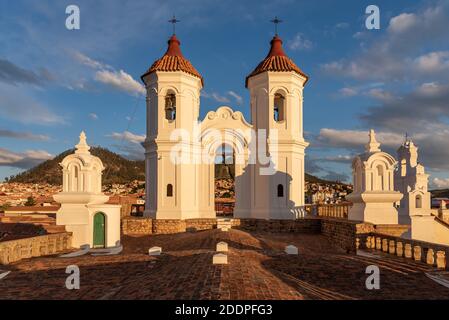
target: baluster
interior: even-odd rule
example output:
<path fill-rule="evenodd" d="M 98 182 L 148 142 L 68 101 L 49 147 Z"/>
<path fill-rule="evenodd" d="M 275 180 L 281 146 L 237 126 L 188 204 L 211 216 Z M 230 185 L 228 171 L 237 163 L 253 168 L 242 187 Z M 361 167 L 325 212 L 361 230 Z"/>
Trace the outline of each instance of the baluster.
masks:
<path fill-rule="evenodd" d="M 401 242 L 397 242 L 396 245 L 396 254 L 398 257 L 402 257 L 403 255 L 403 243 Z"/>
<path fill-rule="evenodd" d="M 422 251 L 420 246 L 415 246 L 413 247 L 414 253 L 414 260 L 417 261 L 421 261 L 421 259 Z"/>

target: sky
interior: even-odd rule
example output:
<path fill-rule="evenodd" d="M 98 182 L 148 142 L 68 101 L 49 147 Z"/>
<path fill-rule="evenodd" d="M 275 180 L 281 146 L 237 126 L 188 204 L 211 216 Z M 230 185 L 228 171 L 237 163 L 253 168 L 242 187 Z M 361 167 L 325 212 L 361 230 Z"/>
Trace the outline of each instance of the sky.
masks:
<path fill-rule="evenodd" d="M 449 13 L 449 1 L 434 0 L 414 1 L 407 0 L 385 1 L 342 0 L 296 1 L 291 0 L 247 1 L 184 0 L 180 1 L 58 0 L 20 0 L 12 1 L 0 0 L 0 179 L 16 174 L 71 148 L 77 143 L 80 131 L 85 129 L 90 145 L 99 145 L 132 159 L 144 159 L 143 149 L 140 144 L 145 139 L 145 96 L 140 77 L 165 51 L 172 29 L 168 21 L 174 13 L 180 21 L 176 31 L 183 53 L 204 77 L 205 86 L 202 92 L 200 118 L 224 104 L 241 111 L 249 122 L 249 95 L 245 87 L 245 78 L 267 54 L 275 26 L 269 22 L 277 15 L 283 22 L 278 27 L 286 53 L 310 78 L 304 92 L 304 121 L 305 137 L 310 144 L 306 151 L 306 172 L 325 178 L 350 182 L 352 157 L 364 149 L 370 128 L 375 129 L 384 150 L 395 155 L 407 132 L 419 148 L 420 159 L 430 176 L 430 188 L 449 187 Z M 365 25 L 367 5 L 376 4 L 380 10 L 380 29 L 368 30 Z M 80 30 L 66 29 L 66 7 L 73 4 L 80 8 Z"/>

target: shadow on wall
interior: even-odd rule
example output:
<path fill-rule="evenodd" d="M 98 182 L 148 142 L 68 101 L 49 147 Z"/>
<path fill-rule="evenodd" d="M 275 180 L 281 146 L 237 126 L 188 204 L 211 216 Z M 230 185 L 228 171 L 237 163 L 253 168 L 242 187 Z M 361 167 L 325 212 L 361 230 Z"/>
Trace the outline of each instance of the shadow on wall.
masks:
<path fill-rule="evenodd" d="M 44 235 L 48 233 L 46 229 L 43 226 L 39 225 L 23 223 L 0 223 L 0 242 L 12 240 L 28 238 Z"/>
<path fill-rule="evenodd" d="M 273 173 L 269 171 L 269 166 L 263 167 L 253 164 L 249 164 L 243 168 L 242 174 L 235 177 L 236 206 L 243 211 L 247 211 L 248 216 L 234 216 L 238 218 L 281 219 L 295 219 L 302 216 L 302 212 L 301 207 L 296 205 L 296 203 L 290 199 L 294 194 L 291 189 L 293 180 L 290 174 L 277 170 Z M 270 161 L 271 168 L 274 168 L 274 164 Z"/>

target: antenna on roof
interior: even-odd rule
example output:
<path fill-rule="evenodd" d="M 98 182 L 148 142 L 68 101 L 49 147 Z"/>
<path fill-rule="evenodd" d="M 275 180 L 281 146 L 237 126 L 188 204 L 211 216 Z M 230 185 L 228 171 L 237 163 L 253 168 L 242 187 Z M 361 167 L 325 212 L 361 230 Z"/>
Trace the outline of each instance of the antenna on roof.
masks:
<path fill-rule="evenodd" d="M 168 22 L 172 24 L 173 26 L 173 33 L 175 36 L 176 30 L 176 23 L 181 22 L 181 21 L 176 19 L 175 15 L 173 15 L 172 20 L 171 18 Z"/>
<path fill-rule="evenodd" d="M 274 19 L 269 22 L 271 22 L 275 24 L 275 34 L 277 37 L 278 33 L 278 24 L 282 23 L 284 21 L 279 19 L 278 18 L 276 15 Z"/>

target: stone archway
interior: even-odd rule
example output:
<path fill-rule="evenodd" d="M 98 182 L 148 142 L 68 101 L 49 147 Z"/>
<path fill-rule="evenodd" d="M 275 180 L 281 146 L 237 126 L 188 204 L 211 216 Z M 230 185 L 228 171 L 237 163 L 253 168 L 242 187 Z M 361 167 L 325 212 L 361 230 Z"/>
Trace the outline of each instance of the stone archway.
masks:
<path fill-rule="evenodd" d="M 214 182 L 215 186 L 214 190 L 215 202 L 215 209 L 217 217 L 230 218 L 233 216 L 233 210 L 235 203 L 235 159 L 234 148 L 225 143 L 217 149 L 214 164 Z"/>
<path fill-rule="evenodd" d="M 215 183 L 214 179 L 215 175 L 215 170 L 214 161 L 216 156 L 216 152 L 224 143 L 234 150 L 235 182 L 235 200 L 234 215 L 238 215 L 242 211 L 249 210 L 249 195 L 241 190 L 250 190 L 248 179 L 242 179 L 245 167 L 247 166 L 249 154 L 249 145 L 251 141 L 251 133 L 252 127 L 244 118 L 241 112 L 235 112 L 229 107 L 223 106 L 214 111 L 208 113 L 201 124 L 201 133 L 200 140 L 202 153 L 201 174 L 201 190 L 204 190 L 200 203 L 200 212 L 203 217 L 211 217 L 215 218 L 215 201 L 214 197 Z"/>

